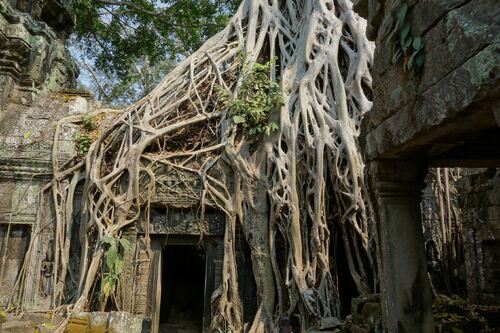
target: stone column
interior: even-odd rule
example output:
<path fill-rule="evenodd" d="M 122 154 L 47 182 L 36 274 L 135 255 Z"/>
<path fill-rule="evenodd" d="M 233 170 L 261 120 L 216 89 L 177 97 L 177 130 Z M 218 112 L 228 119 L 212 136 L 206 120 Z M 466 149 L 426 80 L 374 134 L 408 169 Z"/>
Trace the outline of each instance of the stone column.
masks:
<path fill-rule="evenodd" d="M 419 205 L 422 189 L 424 185 L 423 178 L 426 169 L 425 164 L 421 162 L 401 160 L 375 160 L 368 164 L 368 173 L 370 180 L 373 201 L 377 215 L 380 264 L 380 276 L 382 307 L 385 331 L 391 333 L 434 333 L 430 284 L 428 278 Z"/>

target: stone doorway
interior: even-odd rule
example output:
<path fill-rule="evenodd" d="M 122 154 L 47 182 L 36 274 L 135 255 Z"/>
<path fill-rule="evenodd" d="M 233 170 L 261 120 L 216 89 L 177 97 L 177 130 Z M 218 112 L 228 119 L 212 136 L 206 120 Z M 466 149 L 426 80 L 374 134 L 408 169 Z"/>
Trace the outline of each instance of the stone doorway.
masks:
<path fill-rule="evenodd" d="M 162 251 L 162 279 L 160 317 L 160 333 L 202 333 L 205 301 L 206 259 L 205 251 L 196 245 L 166 245 Z"/>

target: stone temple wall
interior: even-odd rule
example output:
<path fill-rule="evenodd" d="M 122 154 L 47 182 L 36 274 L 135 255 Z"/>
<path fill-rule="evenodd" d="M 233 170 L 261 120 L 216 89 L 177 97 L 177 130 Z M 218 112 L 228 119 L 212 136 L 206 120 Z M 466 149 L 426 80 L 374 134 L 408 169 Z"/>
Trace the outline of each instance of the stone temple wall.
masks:
<path fill-rule="evenodd" d="M 374 109 L 363 119 L 361 140 L 367 163 L 372 159 L 389 160 L 407 160 L 416 165 L 439 167 L 461 167 L 461 181 L 449 180 L 451 188 L 457 186 L 458 192 L 450 193 L 453 203 L 459 209 L 443 219 L 449 221 L 451 237 L 443 241 L 438 193 L 433 168 L 426 181 L 421 208 L 426 241 L 426 245 L 435 243 L 436 250 L 426 247 L 437 262 L 443 256 L 442 249 L 456 250 L 456 262 L 450 262 L 448 284 L 453 284 L 466 277 L 471 301 L 489 303 L 488 297 L 478 297 L 482 290 L 486 293 L 498 288 L 499 276 L 491 267 L 500 267 L 498 223 L 498 182 L 494 172 L 478 172 L 476 168 L 484 161 L 498 159 L 500 152 L 496 141 L 499 131 L 498 103 L 499 75 L 499 23 L 500 7 L 495 0 L 476 1 L 460 0 L 445 1 L 439 0 L 354 0 L 355 10 L 368 20 L 368 35 L 377 45 L 372 69 Z M 407 26 L 406 36 L 422 40 L 424 58 L 420 73 L 415 72 L 415 58 L 410 59 L 414 48 L 413 40 L 406 55 L 398 54 L 398 50 L 402 51 L 401 40 L 402 30 L 398 25 Z M 407 7 L 405 20 L 398 22 L 403 6 Z"/>
<path fill-rule="evenodd" d="M 91 106 L 84 98 L 78 97 L 70 89 L 75 87 L 78 70 L 65 46 L 66 36 L 75 24 L 69 8 L 69 1 L 51 0 L 1 0 L 0 5 L 0 305 L 6 304 L 22 264 L 30 266 L 31 290 L 27 291 L 30 306 L 43 305 L 44 297 L 51 293 L 52 286 L 44 282 L 44 277 L 52 275 L 50 243 L 53 236 L 50 200 L 40 201 L 42 191 L 51 178 L 51 153 L 55 126 L 58 120 L 68 115 L 82 114 L 88 112 Z M 58 139 L 62 147 L 62 159 L 72 156 L 75 148 L 73 136 L 76 129 L 67 128 Z M 37 255 L 29 262 L 24 262 L 24 257 L 34 232 L 42 235 L 36 249 Z M 37 218 L 38 210 L 44 213 Z"/>
<path fill-rule="evenodd" d="M 38 256 L 34 256 L 31 263 L 25 263 L 31 266 L 33 284 L 39 284 L 41 274 L 52 274 L 50 266 L 51 256 L 50 251 L 53 227 L 50 203 L 45 190 L 45 201 L 41 200 L 43 190 L 51 180 L 51 160 L 55 126 L 58 120 L 69 115 L 84 114 L 90 110 L 91 104 L 82 97 L 68 97 L 61 94 L 54 94 L 36 98 L 31 107 L 10 103 L 3 111 L 4 117 L 0 122 L 0 282 L 0 305 L 5 304 L 17 276 L 33 232 L 38 232 L 43 235 L 37 249 Z M 75 153 L 74 135 L 79 128 L 66 128 L 58 139 L 63 151 L 59 156 L 63 161 Z M 53 288 L 49 284 L 35 289 L 40 290 L 42 295 L 48 295 Z M 30 297 L 33 306 L 42 302 L 34 292 Z M 37 218 L 37 214 L 40 210 L 42 214 Z"/>
<path fill-rule="evenodd" d="M 69 1 L 49 0 L 14 0 L 8 1 L 2 0 L 0 4 L 0 122 L 2 119 L 4 110 L 9 102 L 13 102 L 27 106 L 31 105 L 35 96 L 43 91 L 49 90 L 53 91 L 65 88 L 74 88 L 78 74 L 78 70 L 65 45 L 67 33 L 74 27 L 74 20 L 69 8 Z"/>

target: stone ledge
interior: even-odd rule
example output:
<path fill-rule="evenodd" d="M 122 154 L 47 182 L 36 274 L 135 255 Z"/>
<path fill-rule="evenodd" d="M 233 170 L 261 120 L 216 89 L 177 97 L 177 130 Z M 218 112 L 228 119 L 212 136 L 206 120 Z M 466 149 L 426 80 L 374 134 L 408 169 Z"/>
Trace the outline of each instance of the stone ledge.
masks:
<path fill-rule="evenodd" d="M 362 122 L 361 139 L 367 161 L 377 158 L 400 158 L 416 152 L 424 158 L 430 154 L 431 142 L 436 142 L 445 135 L 449 138 L 466 137 L 467 133 L 474 131 L 478 132 L 486 128 L 497 128 L 491 108 L 485 107 L 480 107 L 479 102 L 488 101 L 489 106 L 497 104 L 500 93 L 500 78 L 496 73 L 500 65 L 498 54 L 500 50 L 500 41 L 497 41 L 470 59 L 459 68 L 448 75 L 426 92 L 417 98 L 415 105 L 404 107 L 375 128 L 370 129 L 369 119 Z M 435 131 L 438 125 L 442 127 L 440 131 Z M 462 117 L 467 114 L 467 118 Z"/>
<path fill-rule="evenodd" d="M 487 10 L 495 7 L 495 0 L 485 0 L 479 4 L 468 1 L 457 1 L 445 2 L 441 0 L 434 1 L 418 1 L 410 13 L 412 31 L 414 36 L 418 36 L 425 32 L 423 36 L 426 59 L 421 77 L 416 81 L 412 79 L 410 74 L 404 72 L 402 64 L 393 65 L 391 61 L 392 55 L 390 46 L 381 40 L 381 35 L 378 40 L 379 44 L 375 51 L 375 63 L 372 72 L 374 79 L 374 110 L 367 115 L 365 122 L 369 122 L 371 128 L 377 126 L 401 108 L 411 106 L 419 94 L 423 93 L 449 74 L 458 68 L 496 40 L 498 41 L 499 27 L 496 23 L 496 18 L 500 13 L 496 10 Z M 386 17 L 380 35 L 385 34 L 390 25 L 391 20 Z M 426 24 L 428 30 L 414 31 L 422 21 L 430 20 Z M 429 8 L 435 8 L 438 12 L 428 16 Z"/>

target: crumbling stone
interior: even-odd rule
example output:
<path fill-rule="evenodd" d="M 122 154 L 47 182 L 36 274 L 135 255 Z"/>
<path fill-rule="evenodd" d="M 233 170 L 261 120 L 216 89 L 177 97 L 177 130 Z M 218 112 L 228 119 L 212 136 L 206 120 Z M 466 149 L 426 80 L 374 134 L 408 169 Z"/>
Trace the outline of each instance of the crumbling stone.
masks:
<path fill-rule="evenodd" d="M 58 0 L 43 1 L 44 6 L 41 10 L 46 15 L 30 15 L 31 10 L 37 11 L 36 6 L 41 5 L 42 1 L 15 1 L 13 6 L 10 1 L 0 1 L 0 64 L 0 122 L 2 118 L 2 113 L 8 102 L 14 102 L 23 105 L 31 105 L 38 91 L 49 90 L 53 91 L 64 88 L 71 88 L 75 86 L 78 70 L 74 61 L 71 57 L 64 44 L 65 34 L 61 34 L 61 31 L 71 30 L 74 24 L 69 13 L 69 1 L 64 1 L 65 5 Z M 61 20 L 60 24 L 54 24 L 52 17 L 57 17 Z"/>

